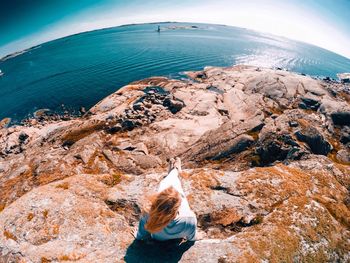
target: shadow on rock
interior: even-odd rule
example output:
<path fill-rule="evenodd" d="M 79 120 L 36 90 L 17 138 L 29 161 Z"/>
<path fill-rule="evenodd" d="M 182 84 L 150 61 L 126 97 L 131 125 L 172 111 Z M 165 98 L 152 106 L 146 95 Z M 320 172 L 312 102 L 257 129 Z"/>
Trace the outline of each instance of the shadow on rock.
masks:
<path fill-rule="evenodd" d="M 171 263 L 180 262 L 182 255 L 196 242 L 187 242 L 180 244 L 180 240 L 171 240 L 162 242 L 153 240 L 147 241 L 140 241 L 135 239 L 130 245 L 127 250 L 126 254 L 124 258 L 125 262 L 130 263 L 142 262 L 145 263 L 158 262 L 167 263 Z"/>

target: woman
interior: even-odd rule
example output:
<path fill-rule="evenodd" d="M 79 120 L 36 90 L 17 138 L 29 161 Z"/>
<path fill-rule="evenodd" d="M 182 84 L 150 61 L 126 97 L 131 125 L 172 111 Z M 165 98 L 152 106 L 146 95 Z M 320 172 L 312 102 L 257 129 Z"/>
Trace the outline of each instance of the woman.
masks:
<path fill-rule="evenodd" d="M 190 208 L 179 179 L 179 173 L 181 173 L 181 162 L 180 158 L 176 158 L 176 161 L 172 158 L 169 163 L 169 173 L 160 183 L 157 195 L 152 200 L 150 209 L 147 210 L 141 218 L 136 236 L 136 239 L 143 240 L 149 238 L 151 238 L 162 241 L 166 240 L 183 238 L 189 241 L 194 241 L 196 236 L 196 226 L 197 222 L 195 214 Z"/>

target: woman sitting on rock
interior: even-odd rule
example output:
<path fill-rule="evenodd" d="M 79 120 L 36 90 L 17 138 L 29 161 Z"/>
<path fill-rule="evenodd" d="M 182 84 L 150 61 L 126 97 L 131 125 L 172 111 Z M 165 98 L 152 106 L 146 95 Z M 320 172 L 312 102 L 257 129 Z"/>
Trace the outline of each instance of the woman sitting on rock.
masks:
<path fill-rule="evenodd" d="M 197 222 L 195 214 L 190 208 L 179 179 L 179 173 L 181 173 L 181 162 L 180 158 L 176 158 L 176 161 L 172 158 L 169 163 L 169 173 L 160 183 L 158 192 L 152 199 L 150 208 L 146 210 L 139 223 L 138 231 L 134 233 L 136 239 L 141 240 L 151 238 L 162 241 L 173 239 L 185 239 L 189 241 L 194 241 L 196 234 L 196 226 Z"/>

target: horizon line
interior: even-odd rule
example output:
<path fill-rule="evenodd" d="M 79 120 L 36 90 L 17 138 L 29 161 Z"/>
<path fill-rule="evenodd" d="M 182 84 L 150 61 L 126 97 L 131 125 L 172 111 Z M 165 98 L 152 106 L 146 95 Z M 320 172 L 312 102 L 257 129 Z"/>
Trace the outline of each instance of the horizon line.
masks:
<path fill-rule="evenodd" d="M 254 29 L 244 27 L 240 27 L 232 25 L 212 23 L 198 22 L 175 21 L 159 21 L 155 22 L 149 22 L 133 23 L 123 24 L 107 27 L 98 28 L 90 30 L 83 31 L 60 37 L 54 38 L 50 40 L 40 43 L 30 47 L 26 48 L 7 54 L 0 58 L 0 61 L 6 61 L 6 60 L 17 56 L 27 52 L 44 44 L 52 42 L 58 40 L 77 35 L 96 31 L 110 29 L 118 27 L 133 26 L 151 24 L 157 24 L 176 23 L 199 24 L 213 25 L 220 26 L 233 27 L 266 34 L 272 36 L 274 36 L 297 42 L 306 44 L 331 52 L 348 60 L 350 60 L 350 57 L 340 54 L 336 52 L 319 46 L 311 43 L 279 35 L 274 34 L 269 32 L 261 31 Z"/>

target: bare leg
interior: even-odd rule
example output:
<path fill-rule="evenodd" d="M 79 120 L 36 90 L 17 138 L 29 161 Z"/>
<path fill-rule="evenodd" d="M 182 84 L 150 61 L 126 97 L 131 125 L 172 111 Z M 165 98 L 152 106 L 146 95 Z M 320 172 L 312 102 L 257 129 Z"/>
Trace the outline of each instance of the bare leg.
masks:
<path fill-rule="evenodd" d="M 168 175 L 171 171 L 172 170 L 173 170 L 175 166 L 175 160 L 176 159 L 172 158 L 169 160 L 168 171 Z"/>
<path fill-rule="evenodd" d="M 178 167 L 173 167 L 173 168 L 169 173 L 160 183 L 158 190 L 158 192 L 160 192 L 169 187 L 172 186 L 183 195 L 184 195 L 184 191 L 183 191 L 181 183 L 179 179 L 179 172 L 177 168 Z M 179 168 L 181 169 L 181 159 Z M 169 163 L 169 167 L 170 169 L 170 165 Z M 171 161 L 172 160 L 168 161 L 171 162 Z"/>
<path fill-rule="evenodd" d="M 182 160 L 178 157 L 176 157 L 175 161 L 174 166 L 178 171 L 180 174 L 182 172 L 181 161 Z"/>

